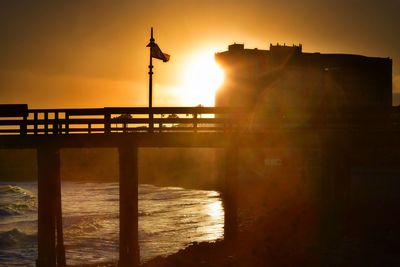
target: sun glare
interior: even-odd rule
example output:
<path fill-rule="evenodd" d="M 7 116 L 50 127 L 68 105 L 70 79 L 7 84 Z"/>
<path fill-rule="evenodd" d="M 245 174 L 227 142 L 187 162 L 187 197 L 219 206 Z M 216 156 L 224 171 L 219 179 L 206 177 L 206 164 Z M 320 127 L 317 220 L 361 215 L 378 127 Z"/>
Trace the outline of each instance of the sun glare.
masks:
<path fill-rule="evenodd" d="M 223 211 L 222 202 L 221 201 L 217 201 L 210 203 L 207 208 L 209 209 L 208 210 L 207 212 L 209 216 L 214 217 L 215 217 L 219 218 L 223 216 Z"/>
<path fill-rule="evenodd" d="M 184 101 L 187 106 L 195 106 L 200 104 L 204 106 L 215 106 L 215 92 L 222 83 L 224 78 L 224 74 L 222 68 L 215 62 L 213 53 L 207 53 L 203 52 L 196 55 L 185 65 L 184 69 L 183 86 L 182 91 L 184 95 Z"/>

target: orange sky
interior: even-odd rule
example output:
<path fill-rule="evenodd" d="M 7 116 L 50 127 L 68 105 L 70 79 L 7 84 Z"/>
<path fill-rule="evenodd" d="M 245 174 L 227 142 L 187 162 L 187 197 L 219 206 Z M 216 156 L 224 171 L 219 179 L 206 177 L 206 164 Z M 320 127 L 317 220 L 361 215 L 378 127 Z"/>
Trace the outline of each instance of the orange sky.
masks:
<path fill-rule="evenodd" d="M 214 52 L 226 50 L 227 46 L 234 42 L 244 43 L 249 48 L 267 49 L 270 43 L 302 43 L 304 52 L 349 53 L 392 58 L 394 62 L 394 88 L 400 92 L 400 20 L 397 13 L 400 8 L 399 0 L 329 0 L 325 1 L 309 0 L 300 1 L 254 0 L 241 1 L 213 0 L 182 0 L 124 1 L 50 1 L 44 2 L 2 0 L 0 4 L 0 103 L 27 103 L 33 108 L 66 107 L 141 106 L 147 106 L 147 90 L 148 43 L 150 27 L 154 27 L 156 41 L 164 52 L 171 54 L 171 62 L 155 61 L 154 92 L 154 106 L 183 105 L 193 105 L 182 98 L 182 83 L 184 70 L 196 54 L 206 52 L 212 56 Z"/>

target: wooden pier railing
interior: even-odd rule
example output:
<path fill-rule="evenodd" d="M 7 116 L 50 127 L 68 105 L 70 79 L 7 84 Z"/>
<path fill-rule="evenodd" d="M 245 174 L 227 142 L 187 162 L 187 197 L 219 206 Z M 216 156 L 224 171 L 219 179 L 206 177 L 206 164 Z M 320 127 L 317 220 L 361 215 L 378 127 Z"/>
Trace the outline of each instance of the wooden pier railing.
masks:
<path fill-rule="evenodd" d="M 130 108 L 126 107 L 81 109 L 27 109 L 27 105 L 4 105 L 0 105 L 0 134 L 5 135 L 76 134 L 98 134 L 148 132 L 218 132 L 225 131 L 227 127 L 227 120 L 223 119 L 224 115 L 233 111 L 225 108 L 205 107 L 162 107 L 149 109 L 140 107 Z"/>
<path fill-rule="evenodd" d="M 235 130 L 244 131 L 249 130 L 254 131 L 275 128 L 338 128 L 373 127 L 377 128 L 400 127 L 400 110 L 394 109 L 390 111 L 359 110 L 335 111 L 327 111 L 310 114 L 296 112 L 265 114 L 259 112 L 255 115 L 248 110 L 217 107 L 158 107 L 154 108 L 138 107 L 115 107 L 80 109 L 30 109 L 24 104 L 16 105 L 0 105 L 0 135 L 40 135 L 71 134 L 101 134 L 134 133 L 186 132 L 222 132 Z"/>

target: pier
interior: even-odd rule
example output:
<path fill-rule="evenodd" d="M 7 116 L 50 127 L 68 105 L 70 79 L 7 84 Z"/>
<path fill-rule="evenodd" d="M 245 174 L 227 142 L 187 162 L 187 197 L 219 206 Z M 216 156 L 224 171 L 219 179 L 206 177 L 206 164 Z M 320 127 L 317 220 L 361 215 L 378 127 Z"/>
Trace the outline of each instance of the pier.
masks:
<path fill-rule="evenodd" d="M 138 148 L 143 147 L 201 147 L 224 148 L 225 152 L 222 196 L 225 213 L 224 239 L 231 244 L 235 243 L 237 228 L 237 185 L 238 149 L 245 147 L 273 147 L 285 140 L 290 140 L 291 146 L 304 150 L 317 148 L 321 153 L 320 167 L 322 176 L 316 177 L 321 200 L 321 210 L 324 220 L 321 230 L 331 235 L 338 235 L 347 197 L 350 193 L 350 170 L 354 164 L 361 165 L 371 164 L 389 151 L 392 161 L 400 163 L 400 142 L 398 137 L 400 132 L 400 114 L 397 110 L 375 111 L 330 112 L 318 114 L 308 118 L 306 123 L 297 124 L 296 114 L 289 114 L 279 117 L 279 126 L 250 122 L 248 111 L 241 109 L 214 107 L 171 107 L 149 108 L 114 107 L 86 109 L 29 109 L 27 105 L 0 105 L 0 149 L 36 149 L 38 170 L 38 250 L 37 267 L 66 266 L 62 220 L 60 170 L 60 148 L 87 148 L 108 147 L 117 148 L 119 157 L 120 210 L 119 267 L 139 266 L 140 260 L 138 238 Z"/>

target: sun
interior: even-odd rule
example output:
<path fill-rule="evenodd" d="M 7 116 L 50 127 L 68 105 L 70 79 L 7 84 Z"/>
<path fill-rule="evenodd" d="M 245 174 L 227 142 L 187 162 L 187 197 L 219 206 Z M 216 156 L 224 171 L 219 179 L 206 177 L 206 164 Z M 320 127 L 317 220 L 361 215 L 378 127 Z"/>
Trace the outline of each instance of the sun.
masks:
<path fill-rule="evenodd" d="M 216 91 L 222 83 L 224 78 L 224 74 L 222 68 L 214 61 L 214 53 L 206 52 L 196 53 L 184 66 L 182 91 L 184 98 L 185 105 L 192 106 L 200 105 L 207 106 L 215 106 L 215 93 Z"/>

